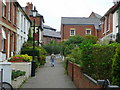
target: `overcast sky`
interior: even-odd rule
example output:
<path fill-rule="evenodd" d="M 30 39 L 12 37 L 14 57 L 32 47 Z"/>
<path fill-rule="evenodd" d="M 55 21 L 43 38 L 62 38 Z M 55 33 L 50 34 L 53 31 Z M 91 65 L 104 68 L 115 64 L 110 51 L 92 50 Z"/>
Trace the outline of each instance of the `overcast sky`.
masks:
<path fill-rule="evenodd" d="M 56 29 L 58 30 L 56 31 L 60 31 L 61 19 L 61 17 L 88 17 L 91 13 L 92 11 L 96 13 L 97 13 L 102 16 L 106 13 L 109 8 L 113 6 L 113 0 L 17 0 L 20 4 L 22 7 L 26 6 L 27 1 L 28 2 L 32 2 L 36 7 L 36 8 L 40 14 L 44 16 L 45 24 L 46 25 L 50 26 Z"/>

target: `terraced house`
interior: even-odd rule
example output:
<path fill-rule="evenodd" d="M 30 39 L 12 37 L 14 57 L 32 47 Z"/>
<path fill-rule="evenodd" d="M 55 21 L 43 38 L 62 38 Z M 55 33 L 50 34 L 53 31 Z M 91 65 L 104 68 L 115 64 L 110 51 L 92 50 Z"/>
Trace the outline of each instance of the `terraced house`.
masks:
<path fill-rule="evenodd" d="M 101 19 L 102 25 L 101 23 L 102 27 L 101 25 L 102 29 L 101 28 L 102 35 L 102 39 L 100 40 L 106 40 L 108 44 L 111 40 L 114 41 L 120 42 L 120 0 L 114 0 L 114 4 L 105 14 Z"/>
<path fill-rule="evenodd" d="M 17 1 L 15 3 L 15 0 L 5 1 L 7 0 L 0 0 L 0 43 L 1 41 L 0 46 L 0 61 L 3 61 L 14 55 L 19 53 L 23 43 L 27 41 L 28 37 L 28 31 L 30 27 L 30 21 L 26 14 L 25 13 L 22 8 Z"/>

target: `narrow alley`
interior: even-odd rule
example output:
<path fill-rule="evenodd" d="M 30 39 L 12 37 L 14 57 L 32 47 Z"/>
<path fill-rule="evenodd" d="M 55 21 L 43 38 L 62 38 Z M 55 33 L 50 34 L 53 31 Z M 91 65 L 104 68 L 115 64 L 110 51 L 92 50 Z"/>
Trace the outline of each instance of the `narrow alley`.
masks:
<path fill-rule="evenodd" d="M 46 64 L 40 68 L 38 70 L 35 77 L 30 78 L 30 79 L 23 84 L 21 88 L 75 88 L 75 87 L 72 81 L 67 74 L 65 74 L 63 63 L 63 61 L 59 59 L 55 60 L 55 67 L 51 67 L 49 57 L 47 57 L 46 60 Z"/>

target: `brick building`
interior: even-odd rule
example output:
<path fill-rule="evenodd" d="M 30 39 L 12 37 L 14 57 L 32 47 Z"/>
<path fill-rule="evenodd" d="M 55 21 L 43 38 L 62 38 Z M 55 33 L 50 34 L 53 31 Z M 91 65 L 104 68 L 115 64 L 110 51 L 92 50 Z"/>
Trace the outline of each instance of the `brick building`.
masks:
<path fill-rule="evenodd" d="M 5 0 L 2 1 L 0 0 L 0 13 L 1 11 L 0 16 L 0 34 L 1 32 L 0 36 L 1 34 L 0 39 L 1 39 L 0 41 L 2 41 L 0 49 L 0 61 L 1 61 L 5 60 L 11 56 L 12 56 L 12 55 L 16 50 L 16 38 L 17 26 L 16 28 L 17 24 L 16 20 L 17 18 L 16 19 L 17 15 L 17 7 L 15 3 L 16 2 L 5 2 Z"/>
<path fill-rule="evenodd" d="M 120 36 L 118 38 L 117 35 L 120 35 L 120 26 L 119 28 L 120 22 L 119 23 L 120 19 L 119 17 L 120 15 L 119 11 L 120 13 L 120 4 L 119 0 L 115 0 L 114 4 L 105 14 L 101 19 L 101 28 L 102 26 L 101 30 L 101 34 L 102 36 L 101 40 L 103 41 L 103 40 L 107 42 L 105 43 L 110 43 L 108 42 L 112 40 L 113 41 L 117 41 L 117 40 Z"/>
<path fill-rule="evenodd" d="M 31 21 L 30 20 L 26 14 L 23 9 L 20 5 L 16 0 L 12 0 L 8 2 L 5 0 L 0 0 L 0 43 L 1 41 L 0 46 L 0 61 L 4 61 L 14 55 L 19 54 L 22 46 L 24 42 L 26 42 L 28 39 L 28 34 L 30 26 Z"/>
<path fill-rule="evenodd" d="M 26 8 L 25 6 L 25 11 L 26 13 L 29 17 L 32 22 L 32 26 L 34 26 L 34 20 L 35 18 L 35 34 L 36 32 L 35 39 L 35 40 L 40 43 L 37 44 L 41 45 L 43 42 L 43 37 L 42 33 L 43 29 L 44 17 L 40 14 L 37 12 L 37 16 L 34 18 L 33 15 L 32 11 L 33 9 L 33 4 L 29 2 L 28 1 Z M 31 34 L 33 37 L 33 32 L 34 28 L 31 28 Z"/>
<path fill-rule="evenodd" d="M 100 30 L 100 25 L 99 27 L 100 23 L 100 20 L 101 16 L 93 12 L 92 12 L 89 17 L 62 17 L 61 20 L 61 34 L 62 40 L 65 40 L 69 38 L 70 36 L 79 35 L 83 36 L 88 35 L 93 35 L 98 37 L 99 38 L 101 37 L 99 33 L 101 33 Z"/>
<path fill-rule="evenodd" d="M 52 41 L 56 42 L 54 43 L 59 43 L 61 41 L 61 37 L 60 32 L 56 32 L 56 29 L 53 28 L 49 26 L 45 25 L 44 25 L 43 29 L 44 27 L 43 36 L 43 45 L 48 44 Z"/>

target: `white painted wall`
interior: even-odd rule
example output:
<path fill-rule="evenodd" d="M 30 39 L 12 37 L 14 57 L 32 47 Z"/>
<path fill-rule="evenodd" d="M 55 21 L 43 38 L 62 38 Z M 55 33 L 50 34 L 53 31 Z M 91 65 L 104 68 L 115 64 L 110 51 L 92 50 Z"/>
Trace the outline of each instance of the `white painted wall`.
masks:
<path fill-rule="evenodd" d="M 11 67 L 11 63 L 9 62 L 0 62 L 0 70 L 3 69 L 3 82 L 7 82 L 11 84 L 11 74 L 12 70 Z"/>
<path fill-rule="evenodd" d="M 118 11 L 115 11 L 113 14 L 113 35 L 112 39 L 115 40 L 116 40 L 116 35 L 118 32 Z"/>
<path fill-rule="evenodd" d="M 17 17 L 18 21 L 17 24 L 18 22 L 17 27 L 17 42 L 16 49 L 17 47 L 16 53 L 19 54 L 21 49 L 24 42 L 27 42 L 28 39 L 28 35 L 30 26 L 30 22 L 26 17 L 20 8 L 18 10 L 18 16 Z"/>
<path fill-rule="evenodd" d="M 28 62 L 24 62 L 22 63 L 12 63 L 11 67 L 12 67 L 13 70 L 19 70 L 27 72 L 26 73 L 26 75 L 25 75 L 27 78 L 31 76 L 31 62 L 27 63 Z"/>

